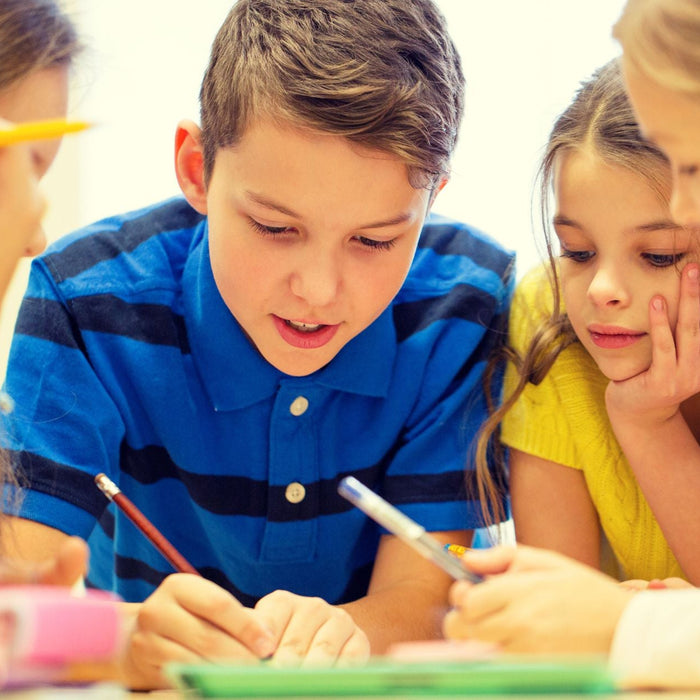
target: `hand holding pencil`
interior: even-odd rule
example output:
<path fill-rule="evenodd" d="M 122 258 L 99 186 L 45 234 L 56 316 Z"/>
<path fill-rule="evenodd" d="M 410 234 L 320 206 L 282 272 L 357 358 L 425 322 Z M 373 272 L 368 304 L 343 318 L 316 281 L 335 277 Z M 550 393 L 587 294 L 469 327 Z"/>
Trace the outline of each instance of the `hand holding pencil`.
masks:
<path fill-rule="evenodd" d="M 170 661 L 190 662 L 206 660 L 225 659 L 251 662 L 272 655 L 276 648 L 276 640 L 265 624 L 263 616 L 252 609 L 244 607 L 234 596 L 216 584 L 202 577 L 138 508 L 106 475 L 101 473 L 95 477 L 96 486 L 134 523 L 157 550 L 168 560 L 178 573 L 166 577 L 151 596 L 142 603 L 132 605 L 122 669 L 124 680 L 131 689 L 141 690 L 165 687 L 169 684 L 162 671 L 163 666 Z"/>
<path fill-rule="evenodd" d="M 188 662 L 229 660 L 249 662 L 269 658 L 272 664 L 330 666 L 338 662 L 363 663 L 369 658 L 370 648 L 366 635 L 345 610 L 314 597 L 301 596 L 282 590 L 273 591 L 259 600 L 254 609 L 245 607 L 229 592 L 202 577 L 120 489 L 103 473 L 95 477 L 96 484 L 141 531 L 180 573 L 166 577 L 151 596 L 133 609 L 122 668 L 124 679 L 131 689 L 150 689 L 168 686 L 168 682 L 162 671 L 164 665 L 170 661 Z"/>

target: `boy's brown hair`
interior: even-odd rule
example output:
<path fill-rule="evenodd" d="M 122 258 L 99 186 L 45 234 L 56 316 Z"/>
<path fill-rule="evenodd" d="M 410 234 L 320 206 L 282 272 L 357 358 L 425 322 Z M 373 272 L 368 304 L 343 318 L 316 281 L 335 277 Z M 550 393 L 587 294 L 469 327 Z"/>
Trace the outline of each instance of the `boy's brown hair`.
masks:
<path fill-rule="evenodd" d="M 205 182 L 210 179 L 217 150 L 237 143 L 253 119 L 266 118 L 329 134 L 342 136 L 358 144 L 394 155 L 408 164 L 410 181 L 415 187 L 433 187 L 449 170 L 449 161 L 456 142 L 463 109 L 464 80 L 459 56 L 447 30 L 445 20 L 431 0 L 239 0 L 233 7 L 216 36 L 200 93 Z"/>

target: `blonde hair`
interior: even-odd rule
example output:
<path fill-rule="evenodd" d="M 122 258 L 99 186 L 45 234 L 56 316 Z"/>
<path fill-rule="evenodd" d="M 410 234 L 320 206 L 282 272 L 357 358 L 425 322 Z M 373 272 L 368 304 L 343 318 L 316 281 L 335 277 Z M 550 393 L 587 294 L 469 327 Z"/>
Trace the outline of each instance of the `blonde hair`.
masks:
<path fill-rule="evenodd" d="M 666 88 L 700 98 L 700 3 L 696 0 L 628 0 L 618 21 L 613 28 L 613 35 L 620 41 L 626 57 L 653 81 Z"/>
<path fill-rule="evenodd" d="M 431 187 L 447 173 L 462 117 L 464 82 L 459 56 L 447 30 L 445 20 L 430 0 L 238 0 L 217 34 L 200 93 L 205 180 L 209 181 L 218 149 L 235 145 L 253 119 L 265 117 L 287 122 L 295 126 L 344 137 L 356 143 L 397 156 L 408 165 L 409 177 L 414 186 Z"/>
<path fill-rule="evenodd" d="M 510 361 L 517 370 L 518 382 L 513 392 L 498 404 L 492 400 L 493 410 L 479 432 L 476 449 L 476 484 L 485 520 L 489 524 L 502 518 L 504 514 L 501 504 L 506 494 L 507 476 L 506 450 L 498 438 L 500 423 L 529 383 L 537 385 L 543 380 L 558 356 L 567 347 L 578 340 L 562 306 L 555 247 L 551 231 L 550 197 L 557 160 L 568 153 L 584 149 L 595 152 L 605 163 L 626 168 L 645 178 L 662 201 L 668 201 L 671 175 L 668 161 L 662 152 L 642 137 L 626 94 L 618 59 L 615 59 L 596 71 L 589 80 L 582 83 L 571 104 L 558 118 L 550 134 L 538 175 L 540 187 L 541 222 L 546 249 L 548 278 L 551 289 L 551 310 L 536 329 L 523 356 L 507 344 L 490 361 L 488 375 L 492 375 Z"/>

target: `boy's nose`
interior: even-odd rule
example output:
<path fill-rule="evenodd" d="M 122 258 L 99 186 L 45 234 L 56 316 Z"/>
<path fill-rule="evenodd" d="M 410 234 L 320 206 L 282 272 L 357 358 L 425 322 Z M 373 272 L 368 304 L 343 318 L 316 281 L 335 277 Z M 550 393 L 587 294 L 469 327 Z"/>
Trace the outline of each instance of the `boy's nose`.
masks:
<path fill-rule="evenodd" d="M 588 297 L 596 306 L 605 306 L 626 305 L 629 300 L 629 296 L 626 285 L 624 281 L 624 275 L 611 267 L 607 266 L 598 268 L 588 288 Z"/>
<path fill-rule="evenodd" d="M 341 284 L 340 265 L 330 256 L 314 255 L 305 260 L 292 274 L 290 280 L 290 286 L 293 293 L 298 297 L 302 299 L 310 306 L 316 308 L 321 308 L 334 302 L 337 297 Z"/>

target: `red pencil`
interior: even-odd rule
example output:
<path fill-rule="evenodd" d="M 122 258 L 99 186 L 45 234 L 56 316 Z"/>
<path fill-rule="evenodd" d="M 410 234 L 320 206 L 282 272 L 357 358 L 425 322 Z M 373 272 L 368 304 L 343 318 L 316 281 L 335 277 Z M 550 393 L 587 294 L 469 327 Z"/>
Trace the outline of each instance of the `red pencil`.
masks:
<path fill-rule="evenodd" d="M 173 566 L 180 573 L 200 574 L 175 548 L 146 517 L 131 500 L 126 497 L 120 490 L 103 472 L 94 477 L 96 484 L 108 499 L 112 500 L 132 522 Z"/>

